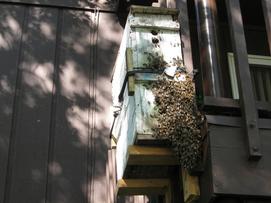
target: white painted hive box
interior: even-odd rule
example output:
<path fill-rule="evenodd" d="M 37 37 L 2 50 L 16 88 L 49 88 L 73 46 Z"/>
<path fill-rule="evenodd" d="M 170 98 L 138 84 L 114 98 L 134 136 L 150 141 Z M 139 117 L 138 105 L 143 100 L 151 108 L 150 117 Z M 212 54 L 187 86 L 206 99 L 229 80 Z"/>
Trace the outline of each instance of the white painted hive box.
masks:
<path fill-rule="evenodd" d="M 113 105 L 121 108 L 119 115 L 116 119 L 113 129 L 112 134 L 117 141 L 117 173 L 118 179 L 122 178 L 126 165 L 128 157 L 127 150 L 129 145 L 133 145 L 138 135 L 148 135 L 152 136 L 152 128 L 156 120 L 153 116 L 157 110 L 155 106 L 155 98 L 151 89 L 146 85 L 152 81 L 157 79 L 157 71 L 169 66 L 178 66 L 182 59 L 182 53 L 180 36 L 179 32 L 180 26 L 177 20 L 178 14 L 177 10 L 173 9 L 132 6 L 128 17 L 115 67 L 112 83 L 112 87 Z M 129 79 L 126 81 L 127 72 L 129 72 Z"/>

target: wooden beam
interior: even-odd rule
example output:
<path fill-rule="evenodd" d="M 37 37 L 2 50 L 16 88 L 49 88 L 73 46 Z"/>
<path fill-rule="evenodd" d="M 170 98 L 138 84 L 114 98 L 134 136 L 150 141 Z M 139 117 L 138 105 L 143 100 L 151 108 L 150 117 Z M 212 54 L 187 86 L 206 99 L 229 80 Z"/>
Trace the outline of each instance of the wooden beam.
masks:
<path fill-rule="evenodd" d="M 127 71 L 132 71 L 133 69 L 133 50 L 131 48 L 127 48 L 126 51 L 126 61 Z M 135 80 L 134 76 L 129 76 L 128 79 L 128 94 L 129 96 L 133 96 L 134 95 L 135 87 Z"/>
<path fill-rule="evenodd" d="M 169 179 L 119 179 L 117 183 L 118 191 L 117 195 L 153 195 L 151 194 L 165 195 L 166 203 L 171 203 L 171 198 L 172 200 L 171 193 L 171 184 Z"/>
<path fill-rule="evenodd" d="M 149 147 L 132 145 L 128 147 L 128 160 L 127 165 L 179 165 L 178 159 L 177 158 L 171 148 L 155 147 Z"/>
<path fill-rule="evenodd" d="M 188 13 L 187 0 L 176 0 L 176 7 L 179 11 L 179 16 L 178 20 L 180 24 L 181 32 L 182 47 L 184 59 L 184 63 L 186 67 L 188 72 L 191 73 L 193 72 L 193 61 L 192 57 L 191 40 L 190 33 L 189 20 Z"/>
<path fill-rule="evenodd" d="M 218 37 L 219 32 L 218 30 L 217 9 L 215 0 L 194 0 L 195 4 L 197 19 L 196 17 L 197 22 L 200 53 L 200 57 L 201 67 L 203 79 L 203 87 L 204 95 L 219 97 L 223 96 L 223 92 L 224 90 L 223 86 L 222 73 L 220 58 L 219 38 Z"/>
<path fill-rule="evenodd" d="M 132 5 L 130 9 L 130 11 L 132 14 L 137 13 L 154 14 L 165 15 L 178 15 L 178 10 L 173 8 L 165 8 L 166 6 L 166 0 L 159 0 L 159 2 L 158 3 L 154 3 L 157 7 L 142 6 Z"/>
<path fill-rule="evenodd" d="M 190 203 L 199 199 L 200 193 L 199 185 L 199 181 L 197 176 L 191 176 L 186 169 L 181 169 L 182 179 L 183 184 L 184 202 L 186 203 Z"/>
<path fill-rule="evenodd" d="M 227 11 L 232 44 L 234 55 L 235 64 L 238 82 L 239 93 L 240 95 L 241 107 L 242 115 L 244 123 L 244 127 L 246 132 L 248 143 L 249 159 L 258 159 L 262 156 L 262 152 L 260 139 L 258 125 L 258 113 L 256 109 L 256 103 L 254 99 L 253 89 L 252 84 L 249 65 L 243 25 L 239 0 L 226 0 Z"/>
<path fill-rule="evenodd" d="M 262 6 L 265 20 L 266 30 L 267 33 L 269 46 L 270 54 L 271 56 L 271 1 L 269 0 L 262 0 Z"/>

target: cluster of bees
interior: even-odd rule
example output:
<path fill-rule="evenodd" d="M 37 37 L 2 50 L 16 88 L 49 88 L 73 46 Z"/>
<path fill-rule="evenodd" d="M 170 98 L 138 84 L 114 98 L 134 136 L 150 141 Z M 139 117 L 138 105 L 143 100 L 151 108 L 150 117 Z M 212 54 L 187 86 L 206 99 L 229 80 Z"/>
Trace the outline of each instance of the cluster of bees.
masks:
<path fill-rule="evenodd" d="M 165 61 L 163 55 L 160 54 L 156 52 L 153 54 L 154 53 L 145 52 L 144 53 L 147 57 L 147 59 L 148 63 L 145 63 L 143 64 L 144 68 L 148 68 L 156 70 L 160 70 L 163 69 L 168 66 L 167 62 Z"/>
<path fill-rule="evenodd" d="M 176 153 L 183 168 L 190 170 L 196 166 L 201 156 L 202 137 L 201 134 L 200 129 L 203 119 L 203 117 L 197 108 L 195 97 L 195 89 L 192 76 L 185 73 L 185 80 L 179 81 L 169 79 L 165 76 L 162 76 L 152 84 L 152 90 L 155 96 L 155 102 L 158 108 L 157 122 L 153 130 L 155 138 L 165 138 L 170 140 L 173 148 Z"/>

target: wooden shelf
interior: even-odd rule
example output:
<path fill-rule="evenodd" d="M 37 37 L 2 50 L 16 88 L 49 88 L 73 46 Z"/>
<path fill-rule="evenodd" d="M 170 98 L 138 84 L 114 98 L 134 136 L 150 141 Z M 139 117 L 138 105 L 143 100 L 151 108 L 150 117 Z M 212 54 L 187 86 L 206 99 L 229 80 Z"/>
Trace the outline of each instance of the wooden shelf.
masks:
<path fill-rule="evenodd" d="M 155 147 L 140 146 L 134 145 L 132 145 L 128 147 L 128 160 L 127 165 L 179 165 L 177 158 L 171 148 Z"/>
<path fill-rule="evenodd" d="M 165 195 L 166 203 L 170 203 L 171 201 L 171 184 L 169 179 L 120 179 L 117 184 L 118 190 L 118 195 L 153 195 L 151 194 Z"/>

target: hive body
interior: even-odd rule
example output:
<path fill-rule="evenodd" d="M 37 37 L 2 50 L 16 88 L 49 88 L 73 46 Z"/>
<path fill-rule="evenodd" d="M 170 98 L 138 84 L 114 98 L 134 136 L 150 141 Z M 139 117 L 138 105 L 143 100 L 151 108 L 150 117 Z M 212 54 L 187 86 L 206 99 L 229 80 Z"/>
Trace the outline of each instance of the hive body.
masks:
<path fill-rule="evenodd" d="M 180 28 L 178 22 L 176 21 L 178 13 L 173 9 L 157 9 L 155 8 L 143 9 L 139 7 L 132 7 L 128 17 L 123 37 L 115 67 L 112 83 L 112 92 L 114 106 L 119 106 L 121 109 L 113 127 L 112 135 L 117 139 L 116 160 L 117 158 L 117 173 L 118 179 L 122 178 L 126 166 L 127 158 L 127 149 L 129 145 L 134 145 L 136 138 L 140 135 L 152 136 L 153 132 L 152 128 L 156 123 L 157 108 L 155 102 L 155 97 L 150 84 L 158 79 L 158 72 L 167 67 L 180 65 L 182 61 L 182 54 L 179 30 Z M 130 84 L 130 80 L 128 78 L 129 88 L 125 79 L 126 73 L 130 70 L 127 63 L 126 57 L 127 47 L 132 50 L 131 58 L 132 62 L 132 70 L 138 71 L 131 77 L 134 82 Z M 122 87 L 124 87 L 123 100 L 119 102 L 119 98 Z"/>

